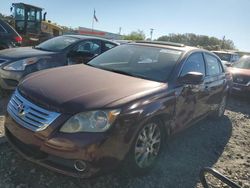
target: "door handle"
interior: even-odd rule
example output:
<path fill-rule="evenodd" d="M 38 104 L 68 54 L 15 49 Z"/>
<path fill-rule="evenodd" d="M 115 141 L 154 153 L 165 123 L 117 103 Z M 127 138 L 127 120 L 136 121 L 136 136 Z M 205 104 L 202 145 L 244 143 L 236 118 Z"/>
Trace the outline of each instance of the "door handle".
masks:
<path fill-rule="evenodd" d="M 210 88 L 209 86 L 205 86 L 205 89 L 204 90 L 206 94 L 209 94 L 211 89 Z"/>

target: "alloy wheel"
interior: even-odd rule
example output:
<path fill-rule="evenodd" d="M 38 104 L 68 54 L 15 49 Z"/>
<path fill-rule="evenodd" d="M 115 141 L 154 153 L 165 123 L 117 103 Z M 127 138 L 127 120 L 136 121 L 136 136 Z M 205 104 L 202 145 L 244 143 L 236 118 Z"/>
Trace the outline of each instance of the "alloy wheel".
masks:
<path fill-rule="evenodd" d="M 144 168 L 148 167 L 152 165 L 159 154 L 160 150 L 161 142 L 161 131 L 159 126 L 155 123 L 149 123 L 144 126 L 139 133 L 135 145 L 135 159 L 136 163 L 140 168 Z"/>

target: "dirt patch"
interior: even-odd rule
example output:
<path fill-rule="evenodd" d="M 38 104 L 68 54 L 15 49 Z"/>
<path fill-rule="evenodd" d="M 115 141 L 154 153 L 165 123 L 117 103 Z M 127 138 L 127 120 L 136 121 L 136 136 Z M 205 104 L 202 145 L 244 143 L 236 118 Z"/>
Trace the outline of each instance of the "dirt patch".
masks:
<path fill-rule="evenodd" d="M 199 180 L 199 172 L 201 168 L 206 166 L 215 168 L 245 188 L 249 188 L 250 170 L 250 102 L 245 100 L 239 100 L 234 98 L 230 100 L 226 114 L 222 119 L 218 120 L 206 119 L 193 126 L 187 130 L 177 135 L 170 140 L 167 145 L 163 155 L 155 169 L 147 176 L 130 178 L 122 176 L 119 172 L 109 174 L 90 180 L 81 180 L 60 175 L 25 160 L 12 150 L 7 143 L 0 145 L 0 187 L 17 187 L 21 188 L 29 187 L 44 188 L 42 187 L 62 188 L 93 187 L 97 188 L 110 187 L 159 187 L 184 188 L 201 187 Z"/>

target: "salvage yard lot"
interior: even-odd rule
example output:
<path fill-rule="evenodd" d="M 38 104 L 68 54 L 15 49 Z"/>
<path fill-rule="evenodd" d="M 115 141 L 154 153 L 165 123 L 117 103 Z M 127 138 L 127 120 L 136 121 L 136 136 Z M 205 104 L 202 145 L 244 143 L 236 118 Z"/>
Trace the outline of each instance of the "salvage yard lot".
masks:
<path fill-rule="evenodd" d="M 216 169 L 226 175 L 244 188 L 249 188 L 250 170 L 250 104 L 249 100 L 240 100 L 236 98 L 232 98 L 229 102 L 225 116 L 219 120 L 213 120 L 208 118 L 200 122 L 192 127 L 170 139 L 166 147 L 163 155 L 155 169 L 147 176 L 134 178 L 117 173 L 113 173 L 89 180 L 81 180 L 74 178 L 64 176 L 50 171 L 25 160 L 18 154 L 10 148 L 10 146 L 6 143 L 0 145 L 0 188 L 17 188 L 35 187 L 37 188 L 48 187 L 57 188 L 98 187 L 162 187 L 168 187 L 173 188 L 177 187 L 184 188 L 201 187 L 199 183 L 199 170 L 203 167 L 208 166 Z M 0 116 L 0 137 L 2 133 L 3 116 L 4 112 L 1 109 Z M 2 99 L 0 102 L 0 106 L 3 110 L 5 105 Z"/>

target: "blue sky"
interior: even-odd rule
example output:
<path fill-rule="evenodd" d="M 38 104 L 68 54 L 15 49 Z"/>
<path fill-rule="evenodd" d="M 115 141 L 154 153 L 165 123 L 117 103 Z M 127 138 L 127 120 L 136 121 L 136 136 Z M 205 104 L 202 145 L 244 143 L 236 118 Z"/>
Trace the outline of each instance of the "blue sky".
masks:
<path fill-rule="evenodd" d="M 225 35 L 227 39 L 232 39 L 239 50 L 250 51 L 250 13 L 249 9 L 250 5 L 250 0 L 163 0 L 78 0 L 23 0 L 0 0 L 0 12 L 4 14 L 10 14 L 9 10 L 11 3 L 20 1 L 42 7 L 47 11 L 47 18 L 60 25 L 64 25 L 74 27 L 82 26 L 91 28 L 94 7 L 96 10 L 96 15 L 99 21 L 98 23 L 95 23 L 95 29 L 103 30 L 111 32 L 118 33 L 120 26 L 122 29 L 122 34 L 127 34 L 138 29 L 143 30 L 148 38 L 150 34 L 150 28 L 155 28 L 153 38 L 172 33 L 192 33 L 217 37 L 221 38 Z"/>

